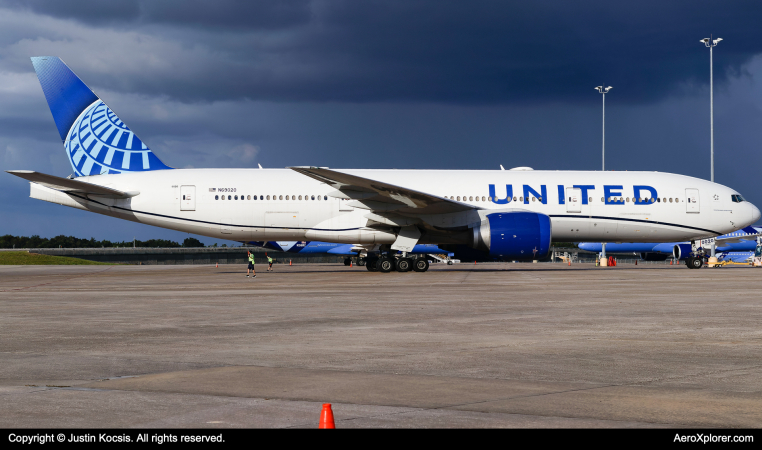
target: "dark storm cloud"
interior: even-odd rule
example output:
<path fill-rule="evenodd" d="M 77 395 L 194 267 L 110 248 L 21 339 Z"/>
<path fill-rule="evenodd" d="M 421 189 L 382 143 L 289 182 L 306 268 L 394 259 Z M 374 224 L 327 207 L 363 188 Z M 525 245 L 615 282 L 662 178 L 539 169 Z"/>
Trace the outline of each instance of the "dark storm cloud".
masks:
<path fill-rule="evenodd" d="M 60 18 L 74 19 L 92 25 L 117 25 L 129 23 L 143 23 L 176 24 L 187 26 L 218 27 L 223 28 L 257 28 L 272 29 L 307 22 L 310 12 L 310 0 L 260 0 L 256 1 L 238 0 L 165 0 L 161 1 L 141 0 L 122 0 L 118 1 L 84 0 L 69 1 L 53 0 L 10 0 L 4 3 L 20 8 L 27 8 L 35 12 Z"/>
<path fill-rule="evenodd" d="M 725 39 L 715 57 L 717 82 L 721 84 L 755 54 L 762 52 L 762 37 L 758 25 L 762 4 L 756 1 L 731 2 L 720 5 L 706 1 L 678 2 L 649 1 L 629 2 L 526 2 L 352 1 L 244 2 L 238 1 L 98 2 L 38 1 L 5 3 L 53 17 L 66 17 L 95 27 L 128 30 L 177 43 L 187 54 L 147 45 L 142 50 L 157 60 L 171 62 L 172 70 L 150 67 L 120 75 L 119 65 L 130 61 L 110 62 L 109 69 L 85 67 L 77 71 L 85 78 L 90 77 L 104 87 L 118 91 L 168 96 L 185 102 L 242 98 L 277 101 L 395 102 L 430 102 L 458 104 L 499 104 L 595 101 L 589 92 L 596 83 L 614 84 L 619 101 L 633 103 L 653 102 L 707 84 L 708 51 L 698 40 L 712 33 Z"/>

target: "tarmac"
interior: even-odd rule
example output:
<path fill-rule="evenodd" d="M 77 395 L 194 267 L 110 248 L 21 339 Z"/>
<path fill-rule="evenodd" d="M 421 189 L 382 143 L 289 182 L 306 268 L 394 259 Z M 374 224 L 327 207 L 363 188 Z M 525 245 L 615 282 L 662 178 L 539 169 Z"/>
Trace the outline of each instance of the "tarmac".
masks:
<path fill-rule="evenodd" d="M 270 274 L 261 265 L 256 279 L 245 278 L 245 266 L 0 266 L 0 427 L 282 427 L 317 428 L 322 403 L 332 403 L 337 428 L 378 427 L 762 427 L 762 270 L 743 267 L 691 270 L 683 266 L 650 265 L 597 268 L 589 264 L 485 264 L 433 265 L 427 273 L 370 273 L 364 268 L 336 264 L 280 265 Z"/>

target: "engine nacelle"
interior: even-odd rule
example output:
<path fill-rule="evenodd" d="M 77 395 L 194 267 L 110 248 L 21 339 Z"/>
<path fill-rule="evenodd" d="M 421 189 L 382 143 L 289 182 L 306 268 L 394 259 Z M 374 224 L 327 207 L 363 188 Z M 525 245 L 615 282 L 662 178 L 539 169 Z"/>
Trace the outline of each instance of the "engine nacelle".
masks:
<path fill-rule="evenodd" d="M 538 213 L 521 211 L 488 214 L 483 221 L 472 228 L 472 247 L 481 250 L 487 251 L 491 257 L 506 260 L 524 260 L 541 259 L 548 255 L 551 245 L 552 226 L 549 216 Z"/>
<path fill-rule="evenodd" d="M 691 244 L 676 244 L 673 248 L 673 255 L 675 259 L 682 260 L 687 259 L 691 257 L 692 248 Z"/>
<path fill-rule="evenodd" d="M 668 259 L 669 255 L 667 254 L 658 253 L 654 252 L 641 252 L 640 255 L 640 259 L 644 261 L 664 261 Z"/>

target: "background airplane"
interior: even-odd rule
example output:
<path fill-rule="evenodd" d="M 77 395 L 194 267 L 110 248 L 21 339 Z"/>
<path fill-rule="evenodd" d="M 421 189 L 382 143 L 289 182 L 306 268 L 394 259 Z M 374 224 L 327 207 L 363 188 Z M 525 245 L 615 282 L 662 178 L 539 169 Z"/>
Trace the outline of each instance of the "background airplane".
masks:
<path fill-rule="evenodd" d="M 639 254 L 642 260 L 665 260 L 670 257 L 682 260 L 686 260 L 691 257 L 691 243 L 685 242 L 655 243 L 606 243 L 606 253 L 632 253 Z M 726 259 L 729 253 L 738 253 L 735 257 L 740 257 L 749 252 L 753 253 L 762 234 L 762 228 L 749 226 L 740 230 L 720 236 L 714 239 L 701 240 L 698 246 L 707 255 L 712 242 L 716 242 L 716 255 L 719 260 L 721 252 Z M 602 244 L 586 242 L 577 245 L 582 250 L 598 253 L 602 252 Z"/>
<path fill-rule="evenodd" d="M 373 246 L 367 246 L 352 244 L 335 243 L 316 241 L 252 241 L 247 244 L 282 252 L 293 254 L 321 254 L 341 256 L 348 256 L 344 261 L 345 265 L 350 265 L 351 257 L 357 257 L 357 264 L 361 266 L 365 266 L 368 252 L 377 251 Z M 447 261 L 453 254 L 446 251 L 433 244 L 417 244 L 408 253 L 424 258 L 428 255 L 437 260 L 443 261 Z M 445 255 L 447 259 L 443 258 L 437 255 Z"/>

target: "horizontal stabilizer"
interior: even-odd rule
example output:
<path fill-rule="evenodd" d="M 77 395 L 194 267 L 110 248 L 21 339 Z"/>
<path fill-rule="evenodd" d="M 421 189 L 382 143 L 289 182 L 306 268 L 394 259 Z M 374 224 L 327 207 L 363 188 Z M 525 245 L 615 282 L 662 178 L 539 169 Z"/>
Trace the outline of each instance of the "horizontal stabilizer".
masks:
<path fill-rule="evenodd" d="M 102 186 L 77 180 L 58 177 L 33 171 L 21 170 L 11 170 L 6 172 L 27 180 L 31 182 L 39 184 L 49 188 L 65 192 L 99 196 L 109 198 L 128 198 L 136 196 L 140 192 L 125 192 Z"/>

